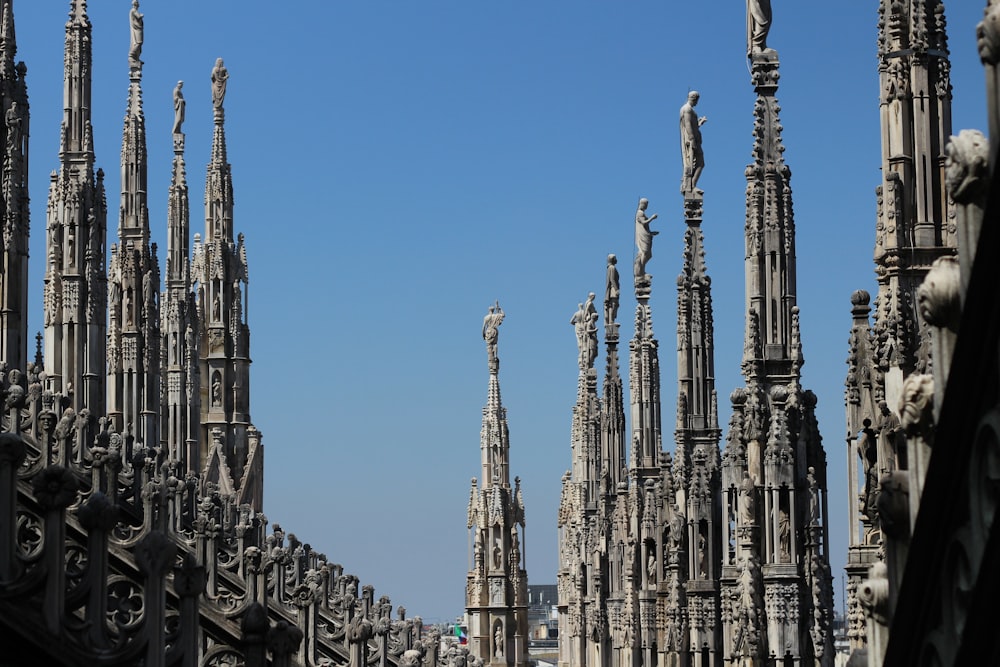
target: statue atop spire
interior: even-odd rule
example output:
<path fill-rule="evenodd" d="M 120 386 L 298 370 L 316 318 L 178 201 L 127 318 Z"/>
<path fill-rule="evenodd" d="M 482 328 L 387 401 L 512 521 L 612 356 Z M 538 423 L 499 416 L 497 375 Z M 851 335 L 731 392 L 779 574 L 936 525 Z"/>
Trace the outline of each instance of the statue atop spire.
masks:
<path fill-rule="evenodd" d="M 488 310 L 488 314 L 484 317 L 482 333 L 483 338 L 486 342 L 487 346 L 489 370 L 491 374 L 498 374 L 499 362 L 497 354 L 498 328 L 503 321 L 505 316 L 504 312 L 500 306 L 497 300 L 494 305 L 490 306 Z"/>
<path fill-rule="evenodd" d="M 183 82 L 182 80 L 177 83 L 173 93 L 174 122 L 172 132 L 175 135 L 183 135 L 182 125 L 185 120 L 185 115 L 186 103 L 182 92 Z"/>
<path fill-rule="evenodd" d="M 640 280 L 646 278 L 646 265 L 652 256 L 652 237 L 658 234 L 658 231 L 651 231 L 649 226 L 651 222 L 657 218 L 657 213 L 647 217 L 646 212 L 648 205 L 648 199 L 640 197 L 635 217 L 635 240 L 637 251 L 634 267 L 634 273 L 638 290 Z"/>
<path fill-rule="evenodd" d="M 686 103 L 680 109 L 680 134 L 683 168 L 681 191 L 685 199 L 702 196 L 703 191 L 697 188 L 697 184 L 704 167 L 704 157 L 702 147 L 702 138 L 700 128 L 707 121 L 707 117 L 698 117 L 694 109 L 700 98 L 700 94 L 696 91 L 689 91 Z"/>
<path fill-rule="evenodd" d="M 747 56 L 751 57 L 756 54 L 768 55 L 775 52 L 767 47 L 766 42 L 771 25 L 772 12 L 770 0 L 747 0 Z"/>
<path fill-rule="evenodd" d="M 139 12 L 139 0 L 133 0 L 131 9 L 129 14 L 130 36 L 130 47 L 128 57 L 129 61 L 130 71 L 135 72 L 141 72 L 142 62 L 140 59 L 144 38 L 144 27 L 143 23 L 144 15 Z"/>
<path fill-rule="evenodd" d="M 218 111 L 222 111 L 229 75 L 222 58 L 217 58 L 215 65 L 212 70 L 211 74 L 212 88 L 212 100 L 214 109 Z"/>

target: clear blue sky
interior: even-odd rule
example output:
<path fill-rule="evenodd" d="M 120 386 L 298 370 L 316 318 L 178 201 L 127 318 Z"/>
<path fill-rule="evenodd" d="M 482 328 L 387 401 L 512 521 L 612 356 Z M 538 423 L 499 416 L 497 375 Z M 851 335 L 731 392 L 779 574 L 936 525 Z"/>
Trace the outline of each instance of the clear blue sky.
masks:
<path fill-rule="evenodd" d="M 267 517 L 426 620 L 446 620 L 463 611 L 467 561 L 466 508 L 469 479 L 478 472 L 481 413 L 487 390 L 486 354 L 479 330 L 488 305 L 498 298 L 508 316 L 500 330 L 501 388 L 510 423 L 512 472 L 521 476 L 527 515 L 526 557 L 530 583 L 556 582 L 556 514 L 561 474 L 570 466 L 570 419 L 576 392 L 576 347 L 570 316 L 588 291 L 603 292 L 605 257 L 610 252 L 631 263 L 635 201 L 645 195 L 659 218 L 652 262 L 654 325 L 660 341 L 664 415 L 673 415 L 676 397 L 675 278 L 680 270 L 683 231 L 677 113 L 689 89 L 699 89 L 704 116 L 706 250 L 715 298 L 717 384 L 726 422 L 729 391 L 742 384 L 744 169 L 750 158 L 753 96 L 745 59 L 744 3 L 739 0 L 693 2 L 631 1 L 312 0 L 281 4 L 252 1 L 145 0 L 144 95 L 150 158 L 150 212 L 162 265 L 171 151 L 172 88 L 182 78 L 187 102 L 187 159 L 193 231 L 203 231 L 203 186 L 211 133 L 209 74 L 216 57 L 223 57 L 231 74 L 226 101 L 228 148 L 235 181 L 235 229 L 246 234 L 249 259 L 253 421 L 264 434 Z M 769 44 L 780 52 L 782 118 L 797 219 L 799 299 L 805 359 L 803 384 L 819 395 L 819 420 L 830 463 L 833 569 L 839 578 L 846 554 L 846 459 L 843 389 L 852 290 L 873 288 L 872 255 L 879 162 L 875 0 L 828 3 L 776 0 Z M 62 50 L 67 0 L 19 0 L 15 5 L 20 59 L 27 61 L 31 114 L 32 330 L 40 328 L 47 175 L 56 166 L 62 93 Z M 97 162 L 107 173 L 110 231 L 116 230 L 121 127 L 127 92 L 128 0 L 91 0 L 89 11 L 94 27 L 94 121 Z M 948 2 L 955 100 L 954 130 L 985 127 L 984 81 L 973 34 L 985 1 Z M 622 299 L 623 340 L 631 337 L 632 302 Z M 664 444 L 672 451 L 670 419 L 664 425 Z"/>

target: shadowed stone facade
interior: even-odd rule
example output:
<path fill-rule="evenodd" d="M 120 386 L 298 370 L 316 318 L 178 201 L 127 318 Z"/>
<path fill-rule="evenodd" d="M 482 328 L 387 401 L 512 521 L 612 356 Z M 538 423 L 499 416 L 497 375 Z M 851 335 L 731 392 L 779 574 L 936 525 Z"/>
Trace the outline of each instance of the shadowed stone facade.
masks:
<path fill-rule="evenodd" d="M 878 292 L 874 300 L 862 289 L 852 295 L 852 323 L 846 385 L 849 541 L 847 572 L 847 632 L 853 652 L 866 649 L 872 661 L 884 652 L 884 622 L 866 622 L 866 617 L 890 614 L 907 555 L 909 528 L 916 515 L 933 436 L 906 438 L 907 413 L 920 413 L 936 387 L 942 388 L 950 359 L 934 355 L 935 329 L 920 316 L 922 282 L 935 267 L 957 272 L 954 258 L 959 240 L 955 205 L 945 190 L 945 149 L 951 130 L 951 88 L 944 6 L 941 0 L 896 2 L 884 0 L 879 5 L 878 60 L 882 158 L 874 252 Z M 886 588 L 885 610 L 880 596 L 872 597 L 872 589 Z"/>

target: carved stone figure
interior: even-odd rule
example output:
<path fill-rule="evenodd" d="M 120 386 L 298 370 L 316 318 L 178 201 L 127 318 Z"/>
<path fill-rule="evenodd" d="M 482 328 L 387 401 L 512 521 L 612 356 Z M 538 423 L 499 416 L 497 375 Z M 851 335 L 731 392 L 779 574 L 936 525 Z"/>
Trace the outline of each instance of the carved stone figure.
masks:
<path fill-rule="evenodd" d="M 130 34 L 129 64 L 131 69 L 138 69 L 141 65 L 140 57 L 144 38 L 143 16 L 138 10 L 139 4 L 138 0 L 133 0 L 131 9 L 129 14 Z"/>
<path fill-rule="evenodd" d="M 497 352 L 498 332 L 498 328 L 504 319 L 504 313 L 497 300 L 494 306 L 490 306 L 487 314 L 484 318 L 482 333 L 483 338 L 487 344 L 488 358 L 491 369 L 498 364 Z"/>
<path fill-rule="evenodd" d="M 503 657 L 503 630 L 501 625 L 497 624 L 494 634 L 494 653 L 495 657 Z"/>
<path fill-rule="evenodd" d="M 229 76 L 228 71 L 225 67 L 222 58 L 218 58 L 211 73 L 213 107 L 216 109 L 222 109 L 226 93 L 227 83 Z"/>
<path fill-rule="evenodd" d="M 7 131 L 6 149 L 8 154 L 14 154 L 20 144 L 21 138 L 21 119 L 18 113 L 17 102 L 12 102 L 5 114 L 5 123 Z"/>
<path fill-rule="evenodd" d="M 740 524 L 744 526 L 749 526 L 755 524 L 755 502 L 754 495 L 755 491 L 753 482 L 748 472 L 744 471 L 743 479 L 740 485 L 738 502 L 739 518 Z"/>
<path fill-rule="evenodd" d="M 174 122 L 172 131 L 174 135 L 182 133 L 182 125 L 185 119 L 185 113 L 186 103 L 182 93 L 183 81 L 178 81 L 173 93 L 174 117 Z"/>
<path fill-rule="evenodd" d="M 862 514 L 874 521 L 876 517 L 875 513 L 878 491 L 878 476 L 876 435 L 869 419 L 863 419 L 863 428 L 859 434 L 857 442 L 857 449 L 862 461 L 864 472 L 864 486 L 861 498 Z"/>
<path fill-rule="evenodd" d="M 616 267 L 617 259 L 614 254 L 609 254 L 607 261 L 607 272 L 606 289 L 604 303 L 604 316 L 606 325 L 616 320 L 618 312 L 620 297 L 620 291 L 619 274 Z"/>
<path fill-rule="evenodd" d="M 704 156 L 702 146 L 702 138 L 700 128 L 708 119 L 703 116 L 699 118 L 694 109 L 700 98 L 700 94 L 696 91 L 691 91 L 688 95 L 687 100 L 680 110 L 680 135 L 683 170 L 681 192 L 685 197 L 704 194 L 696 186 L 704 167 Z"/>
<path fill-rule="evenodd" d="M 571 317 L 570 324 L 573 325 L 577 341 L 578 350 L 581 360 L 583 355 L 585 346 L 586 327 L 588 317 L 583 303 L 579 303 L 578 308 Z"/>
<path fill-rule="evenodd" d="M 657 218 L 657 214 L 647 217 L 646 212 L 649 201 L 645 198 L 640 198 L 635 217 L 635 240 L 637 251 L 634 268 L 635 278 L 644 278 L 646 265 L 652 256 L 652 238 L 660 232 L 650 230 L 650 223 Z"/>
<path fill-rule="evenodd" d="M 770 0 L 747 0 L 747 50 L 748 56 L 758 53 L 774 52 L 765 45 L 770 28 L 772 15 Z"/>
<path fill-rule="evenodd" d="M 781 562 L 790 562 L 790 524 L 788 512 L 783 509 L 779 509 L 778 518 L 778 537 Z"/>
<path fill-rule="evenodd" d="M 820 501 L 818 484 L 815 474 L 815 467 L 809 466 L 807 473 L 807 481 L 809 493 L 809 501 L 808 508 L 809 512 L 808 517 L 809 526 L 819 526 L 819 507 Z"/>

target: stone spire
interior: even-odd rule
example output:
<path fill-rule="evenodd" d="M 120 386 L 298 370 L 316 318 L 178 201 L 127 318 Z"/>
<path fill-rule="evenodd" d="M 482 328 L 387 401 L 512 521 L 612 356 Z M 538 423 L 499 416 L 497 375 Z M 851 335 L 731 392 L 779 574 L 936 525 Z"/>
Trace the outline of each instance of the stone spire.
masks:
<path fill-rule="evenodd" d="M 674 465 L 680 474 L 682 504 L 687 522 L 687 579 L 685 586 L 689 632 L 700 655 L 707 649 L 710 654 L 709 665 L 718 660 L 721 647 L 721 621 L 718 597 L 722 558 L 722 531 L 728 527 L 721 519 L 721 490 L 718 446 L 721 434 L 718 423 L 714 363 L 714 329 L 710 279 L 704 262 L 704 240 L 702 231 L 703 197 L 700 191 L 689 192 L 684 200 L 686 226 L 684 240 L 683 269 L 677 280 L 678 302 L 678 394 Z M 691 655 L 688 659 L 696 665 L 702 656 Z"/>
<path fill-rule="evenodd" d="M 59 169 L 52 173 L 49 192 L 46 241 L 47 257 L 44 294 L 45 362 L 49 390 L 70 397 L 70 404 L 78 410 L 86 406 L 92 414 L 105 414 L 107 345 L 106 199 L 101 169 L 95 172 L 91 115 L 92 32 L 84 0 L 72 0 L 67 24 L 64 56 L 65 74 Z"/>
<path fill-rule="evenodd" d="M 25 78 L 26 68 L 23 62 L 15 64 L 16 44 L 12 0 L 3 0 L 0 6 L 0 105 L 4 114 L 2 168 L 2 192 L 0 196 L 0 216 L 3 232 L 3 251 L 0 257 L 0 359 L 11 369 L 24 369 L 29 360 L 27 350 L 28 341 L 26 321 L 29 244 L 28 173 L 27 164 L 29 129 L 29 110 Z"/>
<path fill-rule="evenodd" d="M 957 252 L 956 208 L 945 192 L 945 148 L 951 133 L 951 83 L 944 8 L 941 0 L 880 0 L 878 38 L 879 103 L 882 155 L 882 181 L 876 191 L 878 203 L 874 260 L 878 284 L 873 321 L 869 327 L 870 297 L 863 289 L 852 295 L 853 317 L 846 394 L 850 533 L 847 572 L 848 634 L 853 651 L 865 648 L 869 642 L 858 590 L 873 564 L 887 556 L 886 566 L 878 577 L 894 595 L 906 549 L 906 537 L 899 533 L 891 539 L 882 533 L 881 524 L 908 525 L 912 516 L 880 516 L 874 501 L 881 496 L 878 506 L 909 508 L 914 517 L 923 477 L 921 459 L 907 460 L 907 447 L 899 423 L 908 387 L 938 384 L 948 369 L 936 367 L 931 351 L 932 328 L 917 315 L 918 289 L 936 261 L 948 262 Z"/>
<path fill-rule="evenodd" d="M 166 273 L 166 288 L 162 296 L 162 348 L 164 355 L 161 364 L 166 383 L 165 399 L 162 410 L 162 438 L 166 443 L 170 459 L 181 461 L 184 471 L 199 472 L 202 459 L 199 444 L 201 398 L 199 376 L 199 326 L 197 306 L 191 291 L 189 197 L 184 158 L 185 136 L 182 130 L 186 105 L 182 92 L 182 81 L 174 89 L 173 166 L 168 202 L 168 227 Z"/>
<path fill-rule="evenodd" d="M 466 608 L 469 620 L 470 655 L 488 665 L 524 666 L 528 664 L 527 587 L 524 547 L 525 516 L 519 477 L 511 489 L 509 473 L 509 437 L 505 410 L 502 406 L 498 379 L 499 361 L 497 353 L 498 328 L 506 316 L 498 303 L 490 307 L 483 323 L 483 337 L 487 345 L 489 376 L 487 400 L 484 408 L 480 443 L 483 486 L 479 488 L 476 478 L 472 478 L 467 527 L 473 534 L 473 552 L 467 579 Z"/>
<path fill-rule="evenodd" d="M 735 522 L 723 559 L 722 598 L 738 601 L 724 617 L 724 648 L 731 659 L 811 661 L 818 665 L 832 665 L 832 593 L 827 551 L 825 455 L 814 416 L 816 396 L 800 387 L 800 370 L 803 360 L 796 295 L 794 223 L 789 170 L 784 162 L 778 101 L 779 57 L 766 41 L 771 21 L 770 3 L 763 0 L 748 0 L 748 49 L 755 92 L 753 161 L 747 168 L 746 242 L 747 322 L 742 369 L 748 385 L 733 392 L 733 418 L 723 460 L 722 477 L 727 516 Z"/>
<path fill-rule="evenodd" d="M 620 281 L 616 255 L 608 255 L 607 264 L 606 289 L 604 303 L 606 361 L 601 404 L 600 462 L 601 490 L 602 499 L 613 498 L 627 465 L 626 452 L 626 433 L 623 384 L 619 371 L 618 345 L 620 324 L 616 321 L 620 302 Z"/>
<path fill-rule="evenodd" d="M 653 237 L 659 233 L 650 229 L 650 225 L 658 216 L 645 214 L 649 201 L 642 197 L 638 202 L 634 225 L 636 249 L 634 268 L 636 306 L 634 336 L 629 343 L 629 377 L 631 441 L 628 488 L 620 483 L 612 516 L 614 549 L 619 553 L 612 568 L 620 574 L 611 578 L 609 595 L 612 600 L 609 614 L 619 617 L 619 622 L 609 621 L 609 625 L 622 628 L 622 632 L 613 632 L 611 640 L 617 665 L 655 664 L 658 632 L 656 624 L 657 592 L 662 571 L 663 540 L 661 527 L 667 515 L 673 516 L 674 497 L 667 480 L 669 465 L 662 450 L 660 380 L 657 340 L 654 335 L 650 302 L 652 276 L 645 271 L 652 254 Z M 651 555 L 654 562 L 653 569 L 648 566 Z"/>
<path fill-rule="evenodd" d="M 204 482 L 216 484 L 222 492 L 235 494 L 240 502 L 261 510 L 263 486 L 263 451 L 260 445 L 260 435 L 250 421 L 249 350 L 249 333 L 244 297 L 248 284 L 248 270 L 243 235 L 233 238 L 233 190 L 231 166 L 227 161 L 223 106 L 229 75 L 220 57 L 211 72 L 214 125 L 211 154 L 206 177 L 205 200 L 206 219 L 204 243 L 196 234 L 192 272 L 198 291 L 200 332 L 201 434 Z"/>
<path fill-rule="evenodd" d="M 117 431 L 134 435 L 139 442 L 151 447 L 159 444 L 160 378 L 160 305 L 158 300 L 160 276 L 155 244 L 151 244 L 147 198 L 147 150 L 141 86 L 142 62 L 139 58 L 143 40 L 143 15 L 138 12 L 138 0 L 133 0 L 130 16 L 131 40 L 129 55 L 130 84 L 124 122 L 121 158 L 122 189 L 117 244 L 112 245 L 109 273 L 108 392 L 108 415 Z"/>

